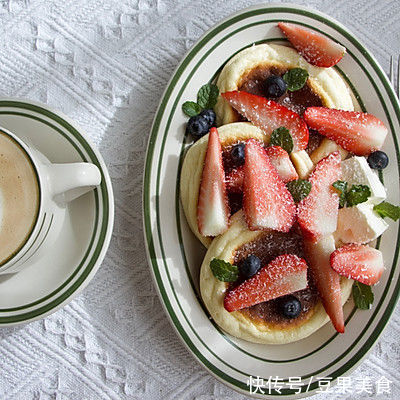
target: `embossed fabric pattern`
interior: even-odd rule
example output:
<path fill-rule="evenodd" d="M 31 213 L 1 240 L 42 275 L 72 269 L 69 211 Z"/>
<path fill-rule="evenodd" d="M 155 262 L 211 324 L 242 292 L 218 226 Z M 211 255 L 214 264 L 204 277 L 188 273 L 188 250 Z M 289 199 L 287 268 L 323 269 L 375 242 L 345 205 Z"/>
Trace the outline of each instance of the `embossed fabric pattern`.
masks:
<path fill-rule="evenodd" d="M 146 258 L 142 231 L 141 200 L 142 173 L 149 130 L 160 98 L 173 71 L 185 53 L 206 30 L 226 16 L 261 0 L 212 1 L 208 0 L 0 0 L 0 91 L 2 97 L 26 98 L 46 103 L 63 112 L 82 126 L 102 153 L 110 172 L 115 194 L 115 229 L 109 250 L 101 267 L 89 286 L 67 306 L 42 320 L 18 327 L 0 329 L 0 400 L 51 399 L 85 400 L 106 399 L 120 400 L 129 399 L 152 400 L 162 399 L 237 400 L 247 398 L 219 382 L 200 366 L 182 344 L 165 315 L 153 284 Z M 390 55 L 400 54 L 400 2 L 381 0 L 320 0 L 290 1 L 303 4 L 332 15 L 351 29 L 372 52 L 388 72 Z M 397 307 L 385 331 L 371 352 L 351 376 L 353 386 L 360 385 L 363 378 L 369 377 L 373 383 L 384 376 L 391 381 L 391 394 L 379 394 L 375 385 L 365 392 L 318 394 L 314 399 L 400 399 L 400 348 L 400 311 Z"/>

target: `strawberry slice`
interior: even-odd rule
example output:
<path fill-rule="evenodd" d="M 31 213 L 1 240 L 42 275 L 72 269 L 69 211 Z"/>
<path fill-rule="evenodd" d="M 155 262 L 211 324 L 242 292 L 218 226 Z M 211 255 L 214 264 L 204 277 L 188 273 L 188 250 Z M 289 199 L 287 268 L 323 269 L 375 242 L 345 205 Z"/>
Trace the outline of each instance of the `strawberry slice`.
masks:
<path fill-rule="evenodd" d="M 345 47 L 335 42 L 327 37 L 307 28 L 291 23 L 279 22 L 278 26 L 296 49 L 304 58 L 308 62 L 313 65 L 320 67 L 331 67 L 337 64 L 342 58 L 346 51 Z"/>
<path fill-rule="evenodd" d="M 282 147 L 278 146 L 270 146 L 265 150 L 272 164 L 277 171 L 281 179 L 286 183 L 290 181 L 298 179 L 298 175 L 290 159 L 289 155 Z"/>
<path fill-rule="evenodd" d="M 285 254 L 277 257 L 272 262 L 260 269 L 258 273 L 226 293 L 224 301 L 224 306 L 226 310 L 230 312 L 238 310 L 280 297 L 306 288 L 308 286 L 307 277 L 307 265 L 304 259 L 292 254 Z"/>
<path fill-rule="evenodd" d="M 302 200 L 298 205 L 298 221 L 303 233 L 304 237 L 315 242 L 319 240 L 322 236 L 335 232 L 337 225 L 339 201 L 339 197 L 336 191 L 331 185 L 340 178 L 341 173 L 340 162 L 341 162 L 340 153 L 337 151 L 332 153 L 318 162 L 310 176 L 309 181 L 312 186 L 309 195 Z"/>
<path fill-rule="evenodd" d="M 226 185 L 228 192 L 235 193 L 241 193 L 243 190 L 244 170 L 244 167 L 243 165 L 233 170 L 226 176 Z"/>
<path fill-rule="evenodd" d="M 260 143 L 253 139 L 248 139 L 245 149 L 245 156 L 243 190 L 244 195 L 243 204 L 244 212 L 248 226 L 250 230 L 265 230 L 272 229 L 284 232 L 288 232 L 294 223 L 296 208 L 293 198 L 286 186 L 271 163 L 267 155 L 265 150 Z"/>
<path fill-rule="evenodd" d="M 219 135 L 216 128 L 211 128 L 208 139 L 208 144 L 203 169 L 199 193 L 197 212 L 197 219 L 199 232 L 204 236 L 216 236 L 223 233 L 228 229 L 229 225 L 230 210 L 229 210 L 227 193 L 225 183 L 225 176 L 222 158 L 222 150 Z"/>
<path fill-rule="evenodd" d="M 341 296 L 340 278 L 337 272 L 332 269 L 330 263 L 330 256 L 335 250 L 335 242 L 332 235 L 327 235 L 316 243 L 308 240 L 304 240 L 304 248 L 311 271 L 325 310 L 329 316 L 336 330 L 341 333 L 344 333 L 344 320 Z"/>
<path fill-rule="evenodd" d="M 304 118 L 310 128 L 318 130 L 319 133 L 334 141 L 348 151 L 360 156 L 369 154 L 374 151 L 381 149 L 386 137 L 388 131 L 383 122 L 371 114 L 353 111 L 346 111 L 326 108 L 324 107 L 308 107 L 304 114 Z"/>
<path fill-rule="evenodd" d="M 380 279 L 384 269 L 383 257 L 381 251 L 366 245 L 354 244 L 349 244 L 338 249 L 331 254 L 330 259 L 331 267 L 339 274 L 358 281 L 367 285 L 375 285 Z"/>
<path fill-rule="evenodd" d="M 233 108 L 256 126 L 263 130 L 269 138 L 273 130 L 283 126 L 288 129 L 292 137 L 294 146 L 293 151 L 298 151 L 303 150 L 307 147 L 309 136 L 308 128 L 305 123 L 298 114 L 279 104 L 271 100 L 242 91 L 233 91 L 220 94 L 227 100 Z"/>

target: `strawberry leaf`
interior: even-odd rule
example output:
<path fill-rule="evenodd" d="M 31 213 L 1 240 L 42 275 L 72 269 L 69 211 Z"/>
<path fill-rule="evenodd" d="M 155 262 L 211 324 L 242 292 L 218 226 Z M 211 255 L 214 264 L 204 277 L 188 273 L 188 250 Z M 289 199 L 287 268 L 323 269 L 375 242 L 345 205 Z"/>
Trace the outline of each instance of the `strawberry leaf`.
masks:
<path fill-rule="evenodd" d="M 300 68 L 293 68 L 285 73 L 283 76 L 283 80 L 286 82 L 287 86 L 287 90 L 292 91 L 296 91 L 302 88 L 306 83 L 309 75 L 307 70 Z"/>
<path fill-rule="evenodd" d="M 218 87 L 214 84 L 209 83 L 204 85 L 199 89 L 197 96 L 197 102 L 199 106 L 203 109 L 212 109 L 215 105 L 217 101 L 219 93 L 219 91 Z"/>
<path fill-rule="evenodd" d="M 282 126 L 272 131 L 272 132 L 269 145 L 273 145 L 282 147 L 285 150 L 289 153 L 291 153 L 293 149 L 293 140 L 291 135 L 288 129 L 287 128 Z"/>
<path fill-rule="evenodd" d="M 352 288 L 352 292 L 354 301 L 357 308 L 366 310 L 371 308 L 371 306 L 374 300 L 374 295 L 370 286 L 364 284 L 360 282 L 355 281 Z"/>
<path fill-rule="evenodd" d="M 229 263 L 221 259 L 213 258 L 210 263 L 211 270 L 216 278 L 221 281 L 226 282 L 233 282 L 237 280 L 239 274 L 238 267 Z"/>
<path fill-rule="evenodd" d="M 187 116 L 192 117 L 198 115 L 202 110 L 202 109 L 199 104 L 196 103 L 191 101 L 186 101 L 182 106 L 182 110 Z"/>
<path fill-rule="evenodd" d="M 397 221 L 400 217 L 400 207 L 392 204 L 388 202 L 382 202 L 382 203 L 375 205 L 373 209 L 376 212 L 382 217 L 388 217 L 395 221 Z"/>

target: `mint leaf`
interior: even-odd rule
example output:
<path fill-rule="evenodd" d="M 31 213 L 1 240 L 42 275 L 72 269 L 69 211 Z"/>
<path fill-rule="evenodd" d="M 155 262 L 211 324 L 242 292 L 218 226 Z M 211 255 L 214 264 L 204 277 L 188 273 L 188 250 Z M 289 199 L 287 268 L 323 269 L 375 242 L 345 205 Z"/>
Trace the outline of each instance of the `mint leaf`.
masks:
<path fill-rule="evenodd" d="M 338 191 L 339 195 L 339 207 L 342 208 L 345 206 L 346 200 L 347 182 L 339 180 L 337 180 L 331 185 Z"/>
<path fill-rule="evenodd" d="M 382 203 L 375 205 L 373 209 L 382 217 L 388 217 L 395 221 L 397 221 L 400 217 L 400 207 L 392 204 L 388 202 L 382 202 Z"/>
<path fill-rule="evenodd" d="M 309 75 L 307 70 L 300 68 L 295 68 L 286 72 L 283 76 L 283 80 L 286 82 L 287 86 L 287 90 L 292 91 L 296 91 L 302 88 L 305 84 L 307 80 Z"/>
<path fill-rule="evenodd" d="M 219 280 L 225 282 L 233 282 L 237 280 L 239 274 L 238 267 L 229 263 L 221 259 L 213 258 L 210 263 L 210 267 L 215 277 Z"/>
<path fill-rule="evenodd" d="M 287 183 L 286 185 L 293 198 L 296 203 L 298 203 L 303 199 L 308 196 L 311 190 L 312 185 L 309 181 L 301 179 L 297 179 L 299 180 L 294 180 Z"/>
<path fill-rule="evenodd" d="M 369 309 L 372 304 L 374 300 L 374 295 L 370 286 L 364 284 L 360 282 L 355 281 L 352 288 L 352 292 L 354 301 L 357 308 L 362 309 Z"/>
<path fill-rule="evenodd" d="M 293 149 L 293 140 L 288 129 L 287 128 L 282 126 L 276 129 L 272 132 L 269 145 L 274 145 L 282 147 L 285 150 L 289 153 L 291 153 Z"/>
<path fill-rule="evenodd" d="M 371 191 L 367 185 L 353 185 L 350 189 L 346 194 L 346 199 L 348 208 L 364 202 L 368 200 L 368 197 L 372 196 L 371 195 Z"/>
<path fill-rule="evenodd" d="M 198 115 L 202 110 L 202 109 L 197 103 L 190 101 L 186 101 L 182 106 L 182 110 L 187 116 L 192 117 Z"/>
<path fill-rule="evenodd" d="M 219 93 L 219 91 L 218 87 L 214 84 L 209 83 L 204 85 L 199 89 L 197 96 L 197 102 L 199 106 L 203 109 L 212 109 L 215 105 L 217 101 Z"/>

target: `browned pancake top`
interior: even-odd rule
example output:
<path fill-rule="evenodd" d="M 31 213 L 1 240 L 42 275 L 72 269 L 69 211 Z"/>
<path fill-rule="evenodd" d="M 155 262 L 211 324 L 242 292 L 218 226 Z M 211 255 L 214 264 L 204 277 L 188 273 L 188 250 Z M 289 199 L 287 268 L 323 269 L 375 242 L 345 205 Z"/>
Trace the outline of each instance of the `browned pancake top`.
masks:
<path fill-rule="evenodd" d="M 236 250 L 233 262 L 236 266 L 244 259 L 251 254 L 255 255 L 260 258 L 262 267 L 266 265 L 279 255 L 286 254 L 294 254 L 300 257 L 304 258 L 303 243 L 302 237 L 297 226 L 294 226 L 289 233 L 284 233 L 273 231 L 260 235 L 256 240 L 245 244 Z M 310 318 L 314 311 L 314 307 L 318 301 L 319 296 L 309 273 L 308 280 L 309 284 L 309 288 L 293 293 L 301 303 L 303 309 L 298 317 L 293 319 L 289 319 L 283 316 L 280 311 L 280 305 L 284 297 L 261 303 L 251 307 L 239 310 L 256 324 L 271 325 L 282 328 L 299 324 Z"/>
<path fill-rule="evenodd" d="M 287 91 L 282 97 L 271 99 L 285 106 L 300 115 L 302 115 L 307 107 L 314 106 L 322 106 L 323 104 L 320 97 L 316 94 L 312 88 L 309 79 L 302 89 L 293 92 Z M 250 71 L 242 77 L 238 86 L 238 90 L 245 91 L 252 94 L 265 97 L 265 80 L 271 75 L 277 75 L 282 76 L 289 70 L 275 67 L 258 66 Z"/>

